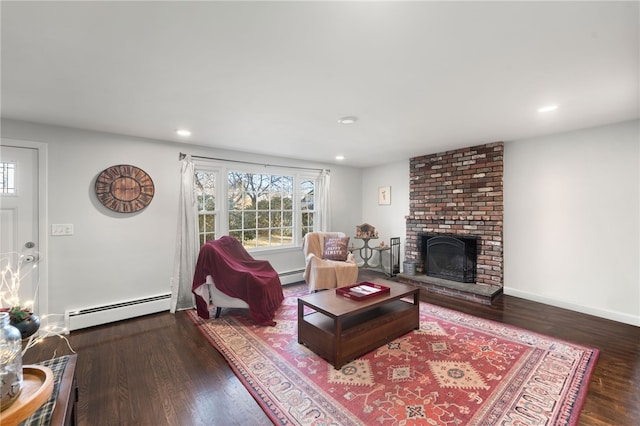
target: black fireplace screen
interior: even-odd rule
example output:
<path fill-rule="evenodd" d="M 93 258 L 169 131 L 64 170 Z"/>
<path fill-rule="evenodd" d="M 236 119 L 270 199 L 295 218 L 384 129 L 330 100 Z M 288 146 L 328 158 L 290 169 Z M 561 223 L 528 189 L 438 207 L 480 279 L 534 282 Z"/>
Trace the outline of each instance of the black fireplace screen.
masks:
<path fill-rule="evenodd" d="M 422 255 L 425 260 L 424 270 L 428 276 L 436 277 L 464 283 L 475 283 L 476 279 L 477 245 L 477 240 L 474 238 L 469 238 L 453 236 L 431 235 L 422 235 Z"/>

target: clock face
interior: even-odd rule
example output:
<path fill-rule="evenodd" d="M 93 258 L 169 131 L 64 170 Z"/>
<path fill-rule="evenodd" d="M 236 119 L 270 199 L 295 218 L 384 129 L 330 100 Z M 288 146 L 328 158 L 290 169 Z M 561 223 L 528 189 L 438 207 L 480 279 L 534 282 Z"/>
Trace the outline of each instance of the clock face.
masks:
<path fill-rule="evenodd" d="M 151 201 L 154 195 L 155 188 L 152 180 L 147 173 L 137 167 L 129 165 L 117 165 L 108 168 L 101 172 L 96 180 L 95 187 L 96 196 L 103 205 L 113 211 L 124 213 L 129 213 L 138 211 L 144 209 Z"/>

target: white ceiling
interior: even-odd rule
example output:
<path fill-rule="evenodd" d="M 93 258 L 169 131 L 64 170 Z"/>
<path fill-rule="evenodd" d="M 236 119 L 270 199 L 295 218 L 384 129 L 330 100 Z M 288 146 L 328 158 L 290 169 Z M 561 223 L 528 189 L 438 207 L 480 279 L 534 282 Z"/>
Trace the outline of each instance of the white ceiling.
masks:
<path fill-rule="evenodd" d="M 640 118 L 640 77 L 639 2 L 185 2 L 1 2 L 2 76 L 1 111 L 3 117 L 179 142 L 174 129 L 185 127 L 193 131 L 188 143 L 332 163 L 337 153 L 345 155 L 344 165 L 366 167 L 436 152 L 495 141 L 509 141 Z M 337 118 L 350 114 L 360 118 L 353 126 L 338 125 Z M 536 109 L 547 104 L 558 104 L 557 111 L 541 115 Z"/>

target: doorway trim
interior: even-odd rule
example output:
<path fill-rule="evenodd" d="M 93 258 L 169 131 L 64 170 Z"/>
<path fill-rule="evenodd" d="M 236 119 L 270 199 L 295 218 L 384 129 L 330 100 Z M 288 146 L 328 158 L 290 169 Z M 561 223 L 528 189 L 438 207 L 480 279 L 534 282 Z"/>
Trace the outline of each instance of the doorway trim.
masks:
<path fill-rule="evenodd" d="M 2 137 L 0 141 L 0 145 L 5 146 L 12 146 L 20 148 L 25 148 L 36 149 L 38 153 L 38 209 L 38 231 L 40 259 L 38 264 L 39 274 L 39 280 L 37 286 L 37 293 L 39 310 L 38 315 L 43 321 L 44 325 L 51 321 L 45 318 L 49 315 L 48 260 L 48 206 L 47 202 L 48 198 L 48 146 L 46 143 L 33 141 L 7 138 Z"/>

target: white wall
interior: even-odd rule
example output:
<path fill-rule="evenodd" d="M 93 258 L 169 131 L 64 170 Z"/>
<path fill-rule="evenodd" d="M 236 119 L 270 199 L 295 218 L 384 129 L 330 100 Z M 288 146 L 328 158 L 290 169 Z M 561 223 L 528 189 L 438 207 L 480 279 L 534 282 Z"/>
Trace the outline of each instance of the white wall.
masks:
<path fill-rule="evenodd" d="M 409 209 L 409 160 L 363 170 L 333 165 L 306 164 L 286 159 L 273 159 L 180 144 L 7 120 L 2 120 L 2 137 L 47 143 L 49 154 L 49 223 L 73 223 L 76 230 L 73 237 L 49 237 L 49 312 L 61 313 L 68 309 L 105 304 L 168 292 L 174 252 L 179 171 L 178 152 L 288 165 L 331 168 L 332 228 L 354 236 L 356 225 L 366 222 L 376 226 L 385 242 L 391 237 L 401 236 L 404 260 L 405 218 Z M 505 224 L 504 229 L 505 293 L 640 326 L 640 232 L 639 121 L 632 122 L 533 139 L 505 143 Z M 100 205 L 93 194 L 94 177 L 107 166 L 128 162 L 149 172 L 156 186 L 156 195 L 148 208 L 134 215 L 115 215 Z M 279 272 L 303 268 L 301 251 L 295 249 L 269 258 Z M 376 203 L 379 186 L 391 186 L 391 206 L 380 206 Z M 604 246 L 605 250 L 596 253 L 597 246 Z"/>
<path fill-rule="evenodd" d="M 51 223 L 74 225 L 74 236 L 48 236 L 48 276 L 49 312 L 61 314 L 68 310 L 119 302 L 170 292 L 170 277 L 172 273 L 176 235 L 180 163 L 177 158 L 180 152 L 255 162 L 316 168 L 327 167 L 331 169 L 331 202 L 333 206 L 332 219 L 335 229 L 353 233 L 360 222 L 361 170 L 329 164 L 308 164 L 293 160 L 252 155 L 229 151 L 214 150 L 188 145 L 2 119 L 2 138 L 43 142 L 48 146 L 48 229 Z M 98 202 L 94 193 L 95 178 L 103 169 L 116 164 L 132 164 L 146 171 L 154 181 L 155 195 L 148 208 L 133 214 L 117 214 L 107 209 Z M 272 256 L 255 256 L 270 260 L 278 272 L 304 269 L 304 258 L 300 248 L 280 251 Z"/>
<path fill-rule="evenodd" d="M 505 202 L 504 235 L 505 293 L 626 323 L 640 325 L 640 208 L 640 143 L 639 120 L 608 126 L 506 143 L 505 150 L 504 196 Z"/>
<path fill-rule="evenodd" d="M 368 223 L 376 227 L 379 233 L 379 240 L 371 240 L 370 245 L 379 244 L 380 240 L 389 243 L 389 238 L 396 237 L 401 237 L 401 250 L 400 254 L 401 266 L 404 259 L 404 252 L 406 236 L 406 217 L 409 213 L 409 159 L 373 168 L 364 169 L 362 176 L 362 193 L 361 197 L 362 209 L 361 215 L 362 219 L 361 223 Z M 378 187 L 391 186 L 391 205 L 378 205 Z M 361 241 L 355 240 L 355 247 L 361 246 Z M 372 259 L 373 263 L 377 265 L 377 259 Z"/>
<path fill-rule="evenodd" d="M 543 137 L 505 143 L 504 207 L 505 211 L 504 223 L 505 293 L 511 295 L 635 325 L 640 325 L 640 148 L 640 122 L 636 120 L 614 125 Z M 381 237 L 401 236 L 403 249 L 406 233 L 405 218 L 409 207 L 409 161 L 365 169 L 362 176 L 362 220 L 379 228 Z M 392 206 L 377 206 L 377 188 L 392 185 Z"/>

